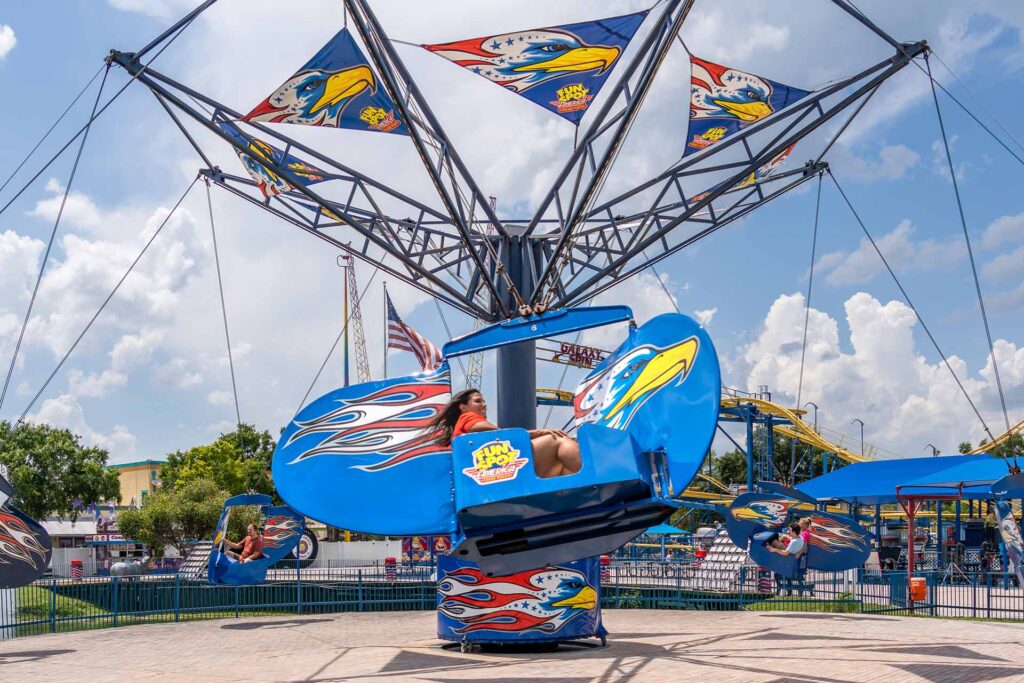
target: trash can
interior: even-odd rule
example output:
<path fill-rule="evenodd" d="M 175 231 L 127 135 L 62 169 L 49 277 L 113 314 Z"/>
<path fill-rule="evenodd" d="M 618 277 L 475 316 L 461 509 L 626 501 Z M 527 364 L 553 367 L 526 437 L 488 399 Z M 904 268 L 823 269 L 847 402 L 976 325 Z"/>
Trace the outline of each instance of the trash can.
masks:
<path fill-rule="evenodd" d="M 610 583 L 611 579 L 610 567 L 611 559 L 609 555 L 600 555 L 600 583 L 605 584 Z"/>
<path fill-rule="evenodd" d="M 385 581 L 396 581 L 397 577 L 397 561 L 395 557 L 386 557 L 384 561 L 385 577 Z"/>
<path fill-rule="evenodd" d="M 84 573 L 83 566 L 83 561 L 79 559 L 73 559 L 70 563 L 70 577 L 74 579 L 79 579 L 83 578 Z"/>
<path fill-rule="evenodd" d="M 926 579 L 923 577 L 912 577 L 910 581 L 910 597 L 912 601 L 925 601 L 927 598 L 927 592 Z"/>

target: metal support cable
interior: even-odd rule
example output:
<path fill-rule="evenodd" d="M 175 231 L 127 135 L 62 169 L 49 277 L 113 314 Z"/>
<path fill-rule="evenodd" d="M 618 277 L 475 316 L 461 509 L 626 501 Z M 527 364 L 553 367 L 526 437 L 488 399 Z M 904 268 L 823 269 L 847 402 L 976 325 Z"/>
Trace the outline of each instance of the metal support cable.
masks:
<path fill-rule="evenodd" d="M 207 201 L 213 247 L 215 258 L 218 285 L 227 350 L 236 415 L 236 423 L 240 430 L 241 420 L 235 372 L 226 309 L 219 255 L 216 237 L 214 217 L 213 213 L 209 179 L 205 179 Z"/>
<path fill-rule="evenodd" d="M 846 204 L 890 275 L 907 303 L 914 312 L 923 329 L 961 391 L 979 420 L 990 439 L 994 440 L 993 434 L 943 352 L 914 304 L 874 239 L 830 169 L 828 171 L 833 183 L 843 198 Z"/>
<path fill-rule="evenodd" d="M 971 90 L 951 69 L 933 49 L 932 53 L 939 62 L 946 70 L 982 108 L 1003 132 L 1024 152 L 1024 146 L 983 103 Z M 939 83 L 939 87 L 963 108 L 967 111 L 965 107 L 961 104 L 944 88 Z M 982 122 L 978 121 L 979 125 Z"/>
<path fill-rule="evenodd" d="M 934 81 L 931 75 L 930 63 L 926 54 L 925 59 L 939 126 L 942 137 L 949 170 L 961 224 L 964 236 L 987 340 L 999 397 L 1005 421 L 1006 430 L 1010 431 L 1010 423 L 1004 394 L 995 354 L 992 336 L 982 293 L 975 259 L 967 225 L 964 209 L 947 136 L 945 129 Z"/>
<path fill-rule="evenodd" d="M 34 154 L 57 126 L 85 93 L 95 80 L 106 67 L 104 63 L 99 68 L 82 89 L 58 117 L 14 170 L 10 174 L 0 187 L 0 193 L 4 190 L 10 182 Z"/>
<path fill-rule="evenodd" d="M 184 192 L 133 261 L 106 298 L 50 374 L 42 386 L 37 392 L 18 418 L 18 423 L 23 422 L 28 413 L 84 337 L 144 255 L 188 195 L 198 180 L 198 175 Z"/>
<path fill-rule="evenodd" d="M 40 266 L 15 346 L 0 396 L 0 410 L 6 397 L 19 353 L 50 255 L 66 205 L 88 137 L 88 133 L 103 91 L 109 71 L 109 66 L 105 71 L 92 108 L 92 114 L 87 125 L 76 155 Z"/>
<path fill-rule="evenodd" d="M 335 350 L 345 333 L 355 309 L 353 306 L 340 331 L 325 357 L 319 369 L 305 393 L 304 396 L 295 412 L 296 415 L 306 403 L 309 396 Z M 357 304 L 361 304 L 366 293 L 380 270 L 380 267 L 374 269 L 369 280 L 358 295 L 357 300 Z"/>
<path fill-rule="evenodd" d="M 812 246 L 807 296 L 805 302 L 805 317 L 803 335 L 796 407 L 801 408 L 802 388 L 805 364 L 806 345 L 807 341 L 813 281 L 813 275 L 816 253 L 816 245 L 818 233 L 822 182 L 822 176 L 819 172 L 819 181 L 817 189 L 816 205 L 812 241 Z"/>
<path fill-rule="evenodd" d="M 436 307 L 440 318 L 449 340 L 453 338 L 450 327 L 447 321 L 439 302 L 438 298 L 433 298 Z M 456 360 L 463 374 L 464 380 L 468 385 L 469 376 L 461 356 L 457 356 Z"/>

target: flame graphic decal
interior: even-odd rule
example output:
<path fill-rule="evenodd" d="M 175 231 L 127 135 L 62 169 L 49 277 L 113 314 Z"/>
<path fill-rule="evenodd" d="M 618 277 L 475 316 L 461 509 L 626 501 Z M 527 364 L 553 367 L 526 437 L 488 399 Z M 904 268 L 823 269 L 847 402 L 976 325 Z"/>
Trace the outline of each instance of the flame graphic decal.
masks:
<path fill-rule="evenodd" d="M 23 520 L 0 508 L 0 564 L 9 564 L 14 561 L 23 562 L 36 569 L 41 569 L 46 557 L 46 550 L 31 532 Z"/>
<path fill-rule="evenodd" d="M 505 576 L 486 578 L 475 568 L 466 567 L 450 573 L 439 582 L 438 591 L 443 596 L 437 608 L 445 615 L 465 625 L 455 632 L 462 633 L 484 630 L 512 632 L 539 631 L 548 634 L 556 632 L 572 619 L 597 607 L 597 591 L 589 585 L 584 575 L 578 571 L 562 568 L 551 568 L 531 570 Z"/>
<path fill-rule="evenodd" d="M 279 547 L 285 542 L 296 535 L 300 533 L 301 526 L 300 521 L 292 517 L 281 515 L 270 516 L 266 521 L 263 537 L 264 548 L 274 548 Z"/>
<path fill-rule="evenodd" d="M 829 552 L 837 552 L 841 549 L 846 548 L 862 551 L 867 543 L 865 533 L 830 519 L 821 517 L 812 517 L 811 524 L 810 544 Z"/>
<path fill-rule="evenodd" d="M 353 398 L 339 399 L 340 406 L 314 418 L 295 422 L 297 428 L 284 445 L 289 445 L 310 434 L 325 434 L 318 444 L 293 458 L 289 465 L 320 455 L 380 455 L 384 458 L 375 464 L 355 466 L 364 471 L 376 471 L 392 467 L 418 457 L 447 452 L 449 448 L 438 443 L 435 434 L 429 431 L 430 422 L 450 400 L 449 374 L 446 368 L 441 371 Z"/>

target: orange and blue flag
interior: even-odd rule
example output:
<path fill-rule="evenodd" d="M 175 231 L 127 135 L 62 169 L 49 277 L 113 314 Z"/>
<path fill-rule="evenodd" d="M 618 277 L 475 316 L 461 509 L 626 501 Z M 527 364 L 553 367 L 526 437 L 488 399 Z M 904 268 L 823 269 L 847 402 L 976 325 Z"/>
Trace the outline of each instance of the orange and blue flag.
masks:
<path fill-rule="evenodd" d="M 268 198 L 293 190 L 293 185 L 261 162 L 269 161 L 279 167 L 286 168 L 301 181 L 304 186 L 324 181 L 327 175 L 324 171 L 315 166 L 281 150 L 262 140 L 245 134 L 233 123 L 223 121 L 218 124 L 221 130 L 249 152 L 236 151 L 241 162 L 264 196 Z"/>
<path fill-rule="evenodd" d="M 408 130 L 396 112 L 394 104 L 381 87 L 376 76 L 346 27 L 338 33 L 290 78 L 245 116 L 244 120 L 274 123 L 287 123 L 374 131 L 408 135 Z"/>
<path fill-rule="evenodd" d="M 684 156 L 698 152 L 711 146 L 728 136 L 778 111 L 810 94 L 806 91 L 746 72 L 691 56 L 690 120 Z"/>
<path fill-rule="evenodd" d="M 524 97 L 576 124 L 580 121 L 647 15 L 646 11 L 638 13 L 598 20 L 475 38 L 440 44 L 423 44 L 424 48 Z"/>

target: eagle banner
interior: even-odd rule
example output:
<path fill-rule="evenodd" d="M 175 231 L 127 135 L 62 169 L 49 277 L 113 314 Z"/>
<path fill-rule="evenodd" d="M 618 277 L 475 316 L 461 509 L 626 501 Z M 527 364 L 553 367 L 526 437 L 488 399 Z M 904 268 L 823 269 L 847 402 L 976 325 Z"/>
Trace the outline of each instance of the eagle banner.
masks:
<path fill-rule="evenodd" d="M 219 122 L 220 129 L 249 151 L 247 152 L 235 151 L 247 172 L 257 184 L 264 197 L 269 198 L 294 189 L 290 183 L 266 166 L 260 160 L 269 161 L 280 167 L 285 167 L 307 185 L 326 180 L 326 173 L 320 169 L 257 138 L 245 135 L 238 127 L 229 122 Z"/>
<path fill-rule="evenodd" d="M 728 136 L 798 101 L 810 93 L 806 91 L 746 72 L 717 64 L 691 56 L 691 94 L 689 128 L 684 156 L 698 152 L 711 146 Z"/>
<path fill-rule="evenodd" d="M 577 125 L 609 76 L 611 71 L 648 14 L 644 12 L 598 20 L 475 38 L 440 44 L 423 44 L 424 48 L 516 93 Z"/>
<path fill-rule="evenodd" d="M 768 179 L 785 161 L 795 147 L 795 143 L 776 155 L 753 171 L 744 179 L 730 188 L 727 192 L 731 192 L 748 187 L 762 182 Z M 693 204 L 705 198 L 725 184 L 719 183 L 708 190 L 690 198 L 689 203 Z"/>
<path fill-rule="evenodd" d="M 312 58 L 291 77 L 246 115 L 243 120 L 273 123 L 288 123 L 362 130 L 408 135 L 408 129 L 396 114 L 394 104 L 379 86 L 377 77 L 347 29 L 342 29 Z"/>

